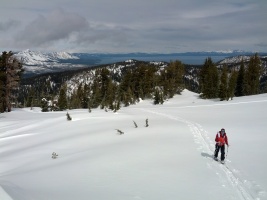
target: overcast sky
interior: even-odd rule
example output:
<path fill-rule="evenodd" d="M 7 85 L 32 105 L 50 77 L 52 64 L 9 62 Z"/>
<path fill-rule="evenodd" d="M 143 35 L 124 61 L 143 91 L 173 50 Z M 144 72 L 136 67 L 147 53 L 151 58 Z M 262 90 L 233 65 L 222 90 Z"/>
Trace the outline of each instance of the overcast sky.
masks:
<path fill-rule="evenodd" d="M 239 50 L 267 52 L 267 0 L 261 0 L 139 0 L 53 0 L 49 1 L 41 0 L 1 0 L 0 7 L 0 51 L 16 51 L 28 49 L 40 51 L 53 51 L 86 52 L 90 53 L 97 52 L 113 53 L 144 52 L 171 53 L 177 52 L 200 51 Z"/>

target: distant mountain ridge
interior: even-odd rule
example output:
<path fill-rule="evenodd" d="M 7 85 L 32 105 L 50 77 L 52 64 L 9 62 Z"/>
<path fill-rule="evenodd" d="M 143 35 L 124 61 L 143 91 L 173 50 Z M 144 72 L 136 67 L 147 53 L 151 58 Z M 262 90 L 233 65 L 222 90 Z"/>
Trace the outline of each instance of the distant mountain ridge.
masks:
<path fill-rule="evenodd" d="M 245 55 L 238 55 L 240 56 L 229 57 L 228 59 L 228 57 L 223 60 L 217 63 L 221 65 L 222 64 L 237 64 L 243 62 L 241 61 L 246 62 L 248 62 L 249 61 L 251 56 Z M 260 56 L 260 58 L 263 62 L 267 60 L 267 56 Z"/>
<path fill-rule="evenodd" d="M 23 63 L 26 65 L 45 65 L 46 62 L 52 62 L 59 63 L 61 59 L 62 60 L 75 59 L 79 59 L 78 57 L 66 52 L 60 52 L 44 53 L 37 51 L 32 51 L 28 49 L 27 50 L 16 53 L 15 56 L 20 59 L 22 59 Z"/>
<path fill-rule="evenodd" d="M 205 58 L 210 57 L 216 62 L 220 64 L 234 63 L 240 62 L 240 58 L 247 59 L 256 52 L 247 52 L 238 50 L 220 51 L 196 52 L 174 53 L 167 54 L 157 53 L 124 53 L 126 54 L 118 53 L 114 54 L 94 53 L 79 53 L 57 52 L 45 53 L 37 51 L 32 51 L 28 49 L 27 50 L 15 53 L 15 56 L 22 61 L 24 66 L 25 72 L 25 76 L 37 75 L 40 74 L 49 73 L 72 70 L 106 64 L 110 64 L 127 60 L 133 59 L 142 61 L 171 62 L 169 61 L 179 60 L 186 64 L 191 64 L 190 62 L 198 63 L 195 65 L 203 65 Z M 259 55 L 263 57 L 267 57 L 267 53 L 259 53 Z"/>
<path fill-rule="evenodd" d="M 79 57 L 77 57 L 69 53 L 65 52 L 57 52 L 45 53 L 37 51 L 32 51 L 28 49 L 27 50 L 15 53 L 14 56 L 18 58 L 23 64 L 25 71 L 26 76 L 33 75 L 41 74 L 45 73 L 62 71 L 74 69 L 82 67 L 85 67 L 82 65 L 74 65 L 72 64 L 72 60 L 79 60 Z"/>

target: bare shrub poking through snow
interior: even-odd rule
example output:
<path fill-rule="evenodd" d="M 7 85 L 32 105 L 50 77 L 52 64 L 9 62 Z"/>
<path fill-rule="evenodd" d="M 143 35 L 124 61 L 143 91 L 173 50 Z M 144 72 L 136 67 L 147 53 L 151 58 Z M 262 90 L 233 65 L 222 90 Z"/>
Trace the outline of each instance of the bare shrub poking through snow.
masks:
<path fill-rule="evenodd" d="M 67 115 L 67 120 L 69 121 L 73 120 L 72 119 L 68 112 L 67 111 L 66 117 Z"/>
<path fill-rule="evenodd" d="M 56 159 L 58 156 L 58 154 L 54 152 L 52 154 L 52 159 Z"/>
<path fill-rule="evenodd" d="M 134 120 L 133 122 L 135 126 L 135 128 L 138 128 L 138 126 L 136 122 Z"/>
<path fill-rule="evenodd" d="M 150 126 L 148 124 L 148 119 L 146 119 L 146 123 L 145 127 L 146 127 Z"/>
<path fill-rule="evenodd" d="M 118 131 L 116 132 L 120 135 L 124 134 L 125 133 L 118 129 L 114 129 Z"/>

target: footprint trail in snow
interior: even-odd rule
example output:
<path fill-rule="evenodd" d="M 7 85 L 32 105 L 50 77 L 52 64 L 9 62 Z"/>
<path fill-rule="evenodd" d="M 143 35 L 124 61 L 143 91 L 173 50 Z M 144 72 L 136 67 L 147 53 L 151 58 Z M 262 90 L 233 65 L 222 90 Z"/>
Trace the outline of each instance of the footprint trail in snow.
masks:
<path fill-rule="evenodd" d="M 197 150 L 200 151 L 203 158 L 207 159 L 207 167 L 213 170 L 219 178 L 222 184 L 222 187 L 227 187 L 225 186 L 230 185 L 235 188 L 237 199 L 244 200 L 261 200 L 266 198 L 266 192 L 262 190 L 258 184 L 252 182 L 245 179 L 239 172 L 239 171 L 231 166 L 231 162 L 226 156 L 226 163 L 222 164 L 218 162 L 213 159 L 214 147 L 215 144 L 210 139 L 207 133 L 200 124 L 184 119 L 180 117 L 174 116 L 160 112 L 156 112 L 151 110 L 141 109 L 143 111 L 157 115 L 158 115 L 187 124 L 194 138 L 194 142 L 198 145 Z M 236 199 L 235 196 L 231 198 Z"/>

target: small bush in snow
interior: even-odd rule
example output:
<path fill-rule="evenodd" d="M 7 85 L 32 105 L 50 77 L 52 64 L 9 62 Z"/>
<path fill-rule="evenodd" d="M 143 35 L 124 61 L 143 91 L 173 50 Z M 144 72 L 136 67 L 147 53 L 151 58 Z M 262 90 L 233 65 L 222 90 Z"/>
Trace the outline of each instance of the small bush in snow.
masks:
<path fill-rule="evenodd" d="M 145 127 L 146 127 L 150 126 L 148 124 L 148 119 L 146 119 L 146 123 Z"/>
<path fill-rule="evenodd" d="M 54 151 L 52 154 L 52 159 L 56 159 L 58 155 L 58 153 L 57 155 Z"/>
<path fill-rule="evenodd" d="M 72 119 L 68 112 L 67 111 L 66 117 L 67 115 L 67 120 L 70 120 L 68 121 L 72 120 Z"/>
<path fill-rule="evenodd" d="M 133 122 L 135 126 L 136 129 L 138 127 L 136 122 L 134 120 Z"/>
<path fill-rule="evenodd" d="M 118 134 L 121 135 L 125 133 L 121 131 L 122 130 L 116 129 Z"/>

